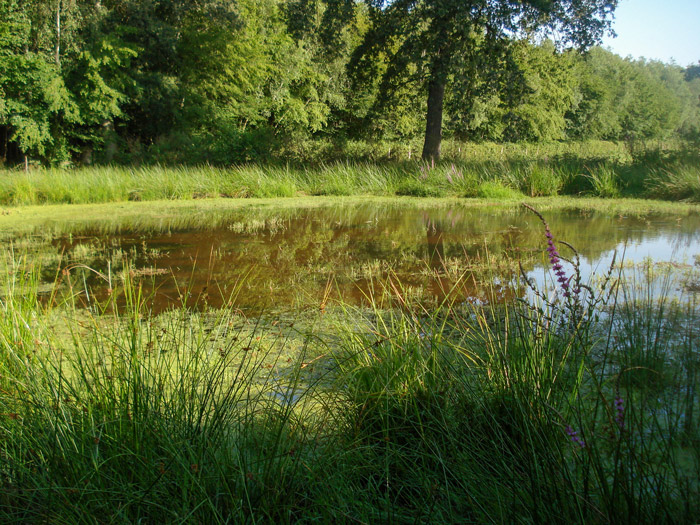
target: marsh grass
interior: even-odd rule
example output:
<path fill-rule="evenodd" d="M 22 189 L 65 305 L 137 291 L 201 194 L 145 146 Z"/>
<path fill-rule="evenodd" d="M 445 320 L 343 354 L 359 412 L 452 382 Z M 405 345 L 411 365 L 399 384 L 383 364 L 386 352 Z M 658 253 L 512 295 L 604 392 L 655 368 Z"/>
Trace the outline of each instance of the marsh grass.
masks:
<path fill-rule="evenodd" d="M 39 270 L 19 260 L 3 276 L 0 303 L 0 521 L 77 522 L 99 517 L 115 522 L 397 522 L 691 522 L 698 514 L 700 463 L 698 414 L 698 305 L 651 270 L 633 282 L 617 271 L 602 289 L 592 281 L 579 302 L 548 290 L 538 296 L 519 294 L 524 300 L 504 303 L 497 285 L 487 288 L 482 299 L 467 302 L 450 292 L 440 303 L 425 307 L 393 278 L 378 283 L 363 306 L 330 304 L 304 323 L 244 317 L 233 306 L 195 311 L 183 307 L 152 316 L 142 287 L 126 272 L 114 282 L 111 298 L 86 310 L 73 301 L 38 301 Z M 575 276 L 575 256 L 564 271 Z"/>
<path fill-rule="evenodd" d="M 93 203 L 214 198 L 271 198 L 307 195 L 349 196 L 354 195 L 437 197 L 458 197 L 507 198 L 503 192 L 491 191 L 497 184 L 533 197 L 590 194 L 610 198 L 622 195 L 654 198 L 698 200 L 697 156 L 683 151 L 640 150 L 631 156 L 622 146 L 606 143 L 538 145 L 454 144 L 446 146 L 445 162 L 427 163 L 400 155 L 378 156 L 355 155 L 338 160 L 321 159 L 304 163 L 254 163 L 228 167 L 207 165 L 187 166 L 148 165 L 137 167 L 109 166 L 68 169 L 48 168 L 25 172 L 13 170 L 0 170 L 0 204 L 13 206 L 49 203 Z"/>
<path fill-rule="evenodd" d="M 695 202 L 700 202 L 700 168 L 697 163 L 694 165 L 684 165 L 668 168 L 660 168 L 653 171 L 646 182 L 649 193 L 655 197 L 670 200 L 685 200 Z"/>
<path fill-rule="evenodd" d="M 596 170 L 592 170 L 589 174 L 585 175 L 590 182 L 592 195 L 604 198 L 618 198 L 621 194 L 619 176 L 611 167 L 604 166 Z"/>
<path fill-rule="evenodd" d="M 303 348 L 292 357 L 280 353 L 286 343 L 282 336 L 259 337 L 257 327 L 240 328 L 235 311 L 226 309 L 197 316 L 182 308 L 156 318 L 150 318 L 139 285 L 127 280 L 115 287 L 113 298 L 93 313 L 62 308 L 58 319 L 36 300 L 36 275 L 18 270 L 7 282 L 1 303 L 2 383 L 1 407 L 2 457 L 0 473 L 3 522 L 51 521 L 81 521 L 87 516 L 108 516 L 118 521 L 205 521 L 227 519 L 245 520 L 251 517 L 293 516 L 305 501 L 292 495 L 310 481 L 303 465 L 314 460 L 315 451 L 323 446 L 316 434 L 324 423 L 321 411 L 307 416 L 313 392 L 299 388 L 301 365 L 307 355 Z M 122 293 L 128 308 L 113 309 L 111 303 Z"/>

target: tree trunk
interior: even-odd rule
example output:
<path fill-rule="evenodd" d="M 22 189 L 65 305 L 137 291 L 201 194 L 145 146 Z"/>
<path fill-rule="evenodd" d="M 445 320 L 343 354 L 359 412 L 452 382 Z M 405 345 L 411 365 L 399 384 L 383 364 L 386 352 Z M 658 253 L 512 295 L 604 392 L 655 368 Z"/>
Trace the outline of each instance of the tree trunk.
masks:
<path fill-rule="evenodd" d="M 57 65 L 60 65 L 60 51 L 61 29 L 61 16 L 62 0 L 58 0 L 56 6 L 56 33 L 55 56 L 55 61 Z"/>
<path fill-rule="evenodd" d="M 434 161 L 439 160 L 442 135 L 442 125 L 443 103 L 445 88 L 445 80 L 439 78 L 434 78 L 430 80 L 428 98 L 425 138 L 422 155 L 422 159 L 426 161 Z"/>
<path fill-rule="evenodd" d="M 112 163 L 118 151 L 117 138 L 114 129 L 114 123 L 108 119 L 104 119 L 102 123 L 104 142 L 104 156 L 103 160 L 107 163 Z"/>

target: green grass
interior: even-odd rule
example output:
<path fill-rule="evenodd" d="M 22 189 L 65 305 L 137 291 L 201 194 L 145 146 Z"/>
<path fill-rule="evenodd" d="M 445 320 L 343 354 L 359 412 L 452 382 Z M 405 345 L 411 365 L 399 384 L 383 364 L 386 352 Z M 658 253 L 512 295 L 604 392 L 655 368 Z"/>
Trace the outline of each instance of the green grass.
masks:
<path fill-rule="evenodd" d="M 42 286 L 36 264 L 9 259 L 0 286 L 0 520 L 4 522 L 80 522 L 98 519 L 114 522 L 424 522 L 693 522 L 699 513 L 700 431 L 698 420 L 698 306 L 667 270 L 643 265 L 637 273 L 615 273 L 569 299 L 552 299 L 552 289 L 527 301 L 499 302 L 495 286 L 478 304 L 448 299 L 427 310 L 391 279 L 377 286 L 368 308 L 331 305 L 324 312 L 274 319 L 246 319 L 232 303 L 220 309 L 176 309 L 153 316 L 140 286 L 124 271 L 104 304 L 79 307 L 79 281 L 72 284 L 77 295 L 56 294 Z M 575 266 L 565 270 L 576 278 Z"/>
<path fill-rule="evenodd" d="M 429 164 L 395 155 L 384 158 L 354 154 L 351 161 L 321 161 L 302 164 L 249 164 L 231 167 L 197 166 L 88 167 L 72 169 L 36 169 L 27 173 L 16 170 L 0 170 L 0 205 L 11 206 L 58 203 L 87 203 L 224 198 L 275 198 L 311 195 L 342 196 L 482 197 L 496 199 L 508 198 L 513 194 L 493 190 L 498 186 L 513 189 L 531 197 L 566 195 L 593 195 L 606 198 L 629 197 L 699 200 L 698 185 L 697 154 L 683 150 L 645 150 L 632 156 L 620 145 L 601 143 L 533 145 L 461 144 L 448 142 L 445 147 L 445 160 L 436 164 Z"/>
<path fill-rule="evenodd" d="M 696 165 L 683 165 L 675 167 L 657 169 L 651 174 L 646 182 L 649 194 L 657 198 L 669 200 L 680 200 L 694 202 L 700 202 L 700 166 Z"/>
<path fill-rule="evenodd" d="M 505 200 L 522 199 L 523 194 L 516 190 L 500 182 L 487 181 L 480 185 L 477 191 L 477 196 L 484 199 Z"/>

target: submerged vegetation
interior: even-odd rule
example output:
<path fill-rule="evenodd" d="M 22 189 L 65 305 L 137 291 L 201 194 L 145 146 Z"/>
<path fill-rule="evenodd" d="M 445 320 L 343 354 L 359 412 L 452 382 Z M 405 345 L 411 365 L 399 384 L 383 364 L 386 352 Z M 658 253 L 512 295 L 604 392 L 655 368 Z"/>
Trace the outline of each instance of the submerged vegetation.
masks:
<path fill-rule="evenodd" d="M 352 521 L 365 523 L 565 521 L 578 522 L 692 522 L 700 511 L 700 436 L 698 384 L 698 269 L 690 266 L 682 276 L 672 266 L 613 264 L 608 271 L 584 282 L 577 252 L 564 242 L 555 222 L 542 224 L 532 215 L 533 247 L 552 265 L 553 275 L 538 286 L 526 281 L 509 283 L 519 299 L 505 300 L 496 285 L 504 276 L 484 270 L 483 299 L 470 301 L 453 292 L 427 307 L 390 274 L 379 282 L 362 306 L 326 299 L 304 311 L 251 318 L 239 309 L 234 288 L 221 306 L 177 307 L 156 314 L 146 287 L 127 270 L 111 280 L 108 295 L 87 304 L 78 267 L 66 267 L 46 289 L 39 265 L 7 253 L 0 296 L 0 520 L 67 522 L 98 515 L 111 521 L 224 522 Z M 453 291 L 467 275 L 457 272 Z"/>

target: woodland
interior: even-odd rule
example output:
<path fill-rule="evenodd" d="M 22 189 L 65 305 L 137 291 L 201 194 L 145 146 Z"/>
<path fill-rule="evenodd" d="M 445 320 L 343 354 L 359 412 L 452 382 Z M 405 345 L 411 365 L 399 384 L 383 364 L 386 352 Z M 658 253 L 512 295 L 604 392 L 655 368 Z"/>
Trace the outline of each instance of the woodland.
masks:
<path fill-rule="evenodd" d="M 0 0 L 0 165 L 78 166 L 92 164 L 196 164 L 229 165 L 252 161 L 317 162 L 342 158 L 369 158 L 378 144 L 415 145 L 407 155 L 438 160 L 442 138 L 463 142 L 542 143 L 602 140 L 627 143 L 675 140 L 697 142 L 700 132 L 700 64 L 689 66 L 619 56 L 595 44 L 609 31 L 616 0 L 491 2 L 481 1 L 227 0 Z"/>

